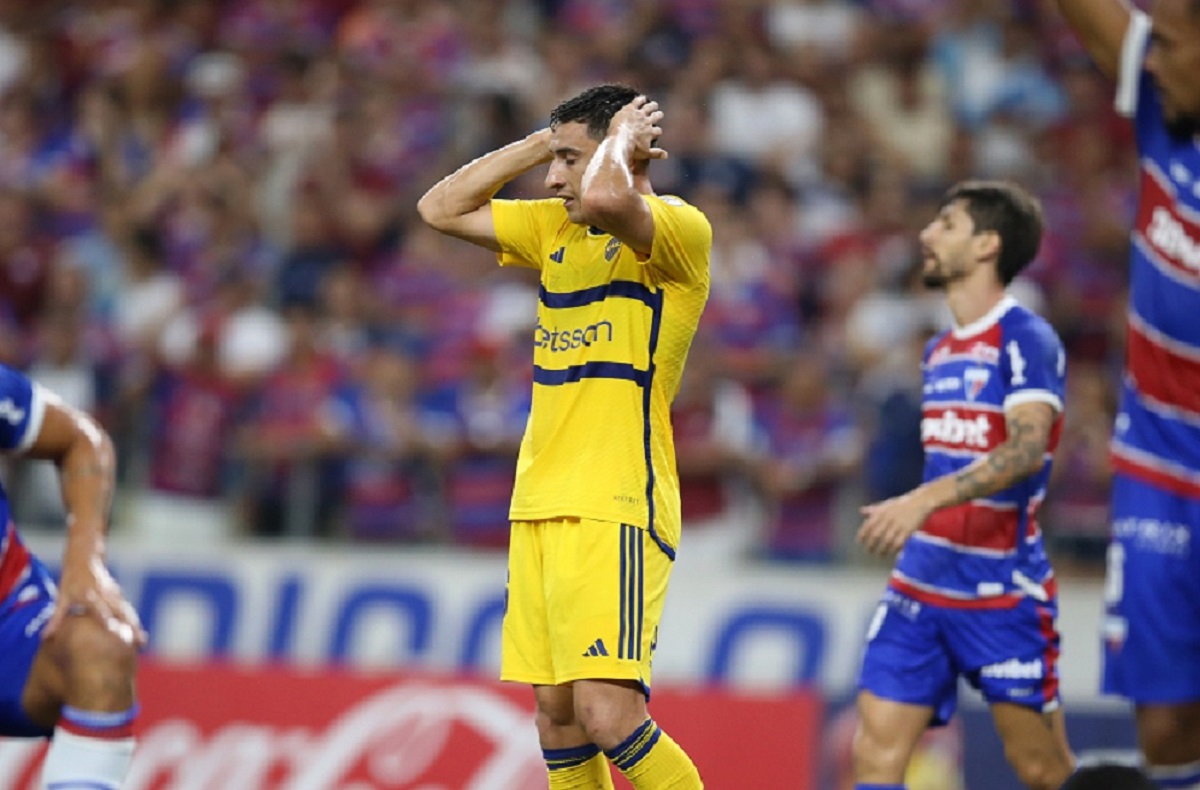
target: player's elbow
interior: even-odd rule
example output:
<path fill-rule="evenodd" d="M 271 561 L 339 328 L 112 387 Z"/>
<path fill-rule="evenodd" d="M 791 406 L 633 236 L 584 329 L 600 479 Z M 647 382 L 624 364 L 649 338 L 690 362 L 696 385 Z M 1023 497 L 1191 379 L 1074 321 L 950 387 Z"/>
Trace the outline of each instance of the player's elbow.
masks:
<path fill-rule="evenodd" d="M 94 457 L 96 464 L 96 468 L 104 470 L 115 470 L 116 458 L 115 446 L 110 434 L 89 415 L 81 412 L 76 415 L 75 421 L 76 433 L 74 444 L 82 449 L 84 453 Z"/>
<path fill-rule="evenodd" d="M 628 223 L 628 219 L 637 208 L 641 200 L 636 194 L 628 195 L 602 188 L 593 188 L 585 191 L 580 200 L 582 213 L 589 224 L 608 230 Z"/>
<path fill-rule="evenodd" d="M 417 210 L 420 217 L 427 225 L 437 230 L 445 232 L 450 226 L 452 218 L 445 201 L 435 186 L 424 194 L 417 203 Z"/>

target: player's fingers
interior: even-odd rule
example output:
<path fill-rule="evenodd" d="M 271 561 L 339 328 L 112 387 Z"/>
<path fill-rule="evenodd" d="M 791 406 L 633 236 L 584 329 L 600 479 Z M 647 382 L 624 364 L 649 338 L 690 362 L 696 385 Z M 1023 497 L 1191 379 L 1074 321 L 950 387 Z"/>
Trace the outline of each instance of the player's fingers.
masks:
<path fill-rule="evenodd" d="M 148 639 L 148 635 L 141 622 L 138 613 L 131 604 L 126 601 L 122 601 L 122 609 L 125 621 L 130 625 L 134 632 L 134 637 L 136 642 L 139 647 L 147 645 Z"/>
<path fill-rule="evenodd" d="M 64 607 L 60 605 L 55 608 L 43 631 L 43 638 L 51 638 L 59 631 L 66 615 Z"/>
<path fill-rule="evenodd" d="M 669 158 L 669 153 L 665 149 L 657 148 L 652 148 L 649 152 L 649 157 L 652 159 L 660 159 L 664 160 Z"/>
<path fill-rule="evenodd" d="M 868 553 L 874 554 L 877 550 L 877 546 L 879 539 L 879 523 L 873 518 L 868 518 L 859 530 L 858 541 Z"/>

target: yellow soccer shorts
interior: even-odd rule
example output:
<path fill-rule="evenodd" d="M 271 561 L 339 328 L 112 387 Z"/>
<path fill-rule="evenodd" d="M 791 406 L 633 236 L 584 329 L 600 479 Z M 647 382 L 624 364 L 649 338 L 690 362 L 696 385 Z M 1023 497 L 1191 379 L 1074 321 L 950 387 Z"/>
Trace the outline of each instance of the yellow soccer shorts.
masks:
<path fill-rule="evenodd" d="M 506 602 L 502 634 L 501 680 L 541 685 L 558 685 L 581 679 L 614 679 L 637 680 L 649 695 L 652 655 L 673 562 L 644 529 L 612 522 L 573 518 L 513 522 L 510 540 Z"/>

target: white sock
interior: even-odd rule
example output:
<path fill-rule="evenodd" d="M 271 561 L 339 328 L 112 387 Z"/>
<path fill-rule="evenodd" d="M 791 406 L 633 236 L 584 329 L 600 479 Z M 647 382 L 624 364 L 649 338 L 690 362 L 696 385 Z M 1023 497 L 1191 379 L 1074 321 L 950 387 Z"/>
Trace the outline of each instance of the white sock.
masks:
<path fill-rule="evenodd" d="M 1200 762 L 1180 765 L 1164 766 L 1151 765 L 1146 767 L 1150 776 L 1160 787 L 1172 790 L 1195 790 L 1200 789 Z"/>
<path fill-rule="evenodd" d="M 129 770 L 136 740 L 132 737 L 110 738 L 91 737 L 67 731 L 61 725 L 56 728 L 43 766 L 42 781 L 44 790 L 120 790 Z"/>

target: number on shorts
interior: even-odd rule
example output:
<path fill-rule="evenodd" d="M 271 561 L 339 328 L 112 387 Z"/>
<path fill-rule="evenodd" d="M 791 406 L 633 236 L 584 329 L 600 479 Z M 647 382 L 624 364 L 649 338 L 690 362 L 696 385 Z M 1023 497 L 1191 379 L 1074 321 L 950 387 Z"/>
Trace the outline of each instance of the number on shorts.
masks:
<path fill-rule="evenodd" d="M 1123 599 L 1125 553 L 1123 545 L 1113 541 L 1108 547 L 1106 561 L 1106 575 L 1104 596 L 1106 604 L 1117 604 Z"/>

